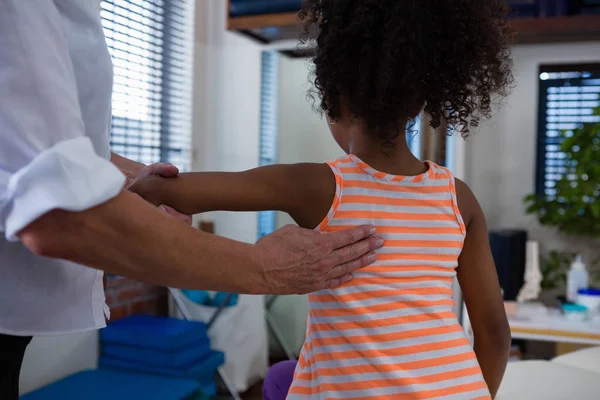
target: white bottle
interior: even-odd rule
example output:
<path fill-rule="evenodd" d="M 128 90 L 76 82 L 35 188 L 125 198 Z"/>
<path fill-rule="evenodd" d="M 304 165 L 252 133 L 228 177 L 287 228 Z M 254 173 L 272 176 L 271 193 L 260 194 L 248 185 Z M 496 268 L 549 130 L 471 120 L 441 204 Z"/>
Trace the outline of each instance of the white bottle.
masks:
<path fill-rule="evenodd" d="M 581 289 L 587 289 L 589 276 L 585 266 L 582 260 L 582 256 L 578 255 L 575 260 L 572 264 L 567 277 L 567 297 L 568 301 L 574 303 L 577 301 L 578 291 Z"/>

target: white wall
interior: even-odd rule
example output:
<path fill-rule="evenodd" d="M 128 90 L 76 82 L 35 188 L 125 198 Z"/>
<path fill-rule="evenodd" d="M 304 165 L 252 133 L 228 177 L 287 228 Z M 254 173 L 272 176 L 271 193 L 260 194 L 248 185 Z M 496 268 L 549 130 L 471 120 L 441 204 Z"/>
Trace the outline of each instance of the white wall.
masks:
<path fill-rule="evenodd" d="M 560 249 L 567 247 L 580 251 L 585 248 L 579 243 L 567 240 L 551 230 L 540 227 L 533 218 L 525 215 L 522 199 L 526 195 L 534 191 L 534 180 L 536 159 L 538 84 L 538 69 L 541 64 L 551 64 L 589 62 L 600 62 L 600 42 L 533 45 L 519 45 L 514 48 L 514 71 L 517 82 L 517 86 L 494 117 L 482 125 L 474 137 L 470 138 L 467 145 L 466 178 L 485 211 L 491 229 L 513 228 L 517 227 L 528 229 L 532 238 L 540 240 L 543 247 Z"/>
<path fill-rule="evenodd" d="M 20 378 L 20 390 L 22 394 L 29 392 L 77 372 L 89 369 L 95 369 L 97 365 L 99 347 L 97 330 L 80 334 L 51 337 L 37 337 L 32 340 L 26 351 Z"/>
<path fill-rule="evenodd" d="M 310 60 L 301 58 L 291 58 L 280 56 L 280 96 L 279 155 L 281 163 L 322 162 L 332 160 L 344 155 L 343 150 L 337 145 L 330 132 L 324 117 L 313 109 L 313 102 L 307 96 L 308 91 L 312 86 L 309 76 Z"/>
<path fill-rule="evenodd" d="M 258 164 L 260 101 L 260 75 L 262 47 L 255 42 L 236 33 L 226 31 L 226 2 L 221 0 L 205 0 L 197 3 L 194 105 L 193 170 L 219 170 L 236 171 L 255 168 Z M 217 234 L 238 240 L 249 242 L 257 241 L 257 220 L 256 213 L 217 213 L 209 217 L 214 220 Z"/>

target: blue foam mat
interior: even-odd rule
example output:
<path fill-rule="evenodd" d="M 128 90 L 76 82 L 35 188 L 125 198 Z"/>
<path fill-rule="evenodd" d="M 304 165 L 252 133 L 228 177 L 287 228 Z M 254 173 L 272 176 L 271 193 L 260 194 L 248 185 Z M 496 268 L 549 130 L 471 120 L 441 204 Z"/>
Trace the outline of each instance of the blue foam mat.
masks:
<path fill-rule="evenodd" d="M 98 363 L 100 369 L 113 369 L 137 372 L 147 374 L 153 374 L 161 376 L 166 376 L 195 379 L 205 384 L 214 379 L 216 370 L 224 363 L 224 353 L 220 352 L 213 352 L 210 356 L 186 368 L 169 368 L 152 366 L 145 363 L 137 363 L 101 356 Z"/>
<path fill-rule="evenodd" d="M 186 400 L 195 398 L 201 389 L 201 384 L 195 380 L 139 374 L 121 371 L 107 370 L 90 370 L 75 374 L 21 397 L 21 400 L 124 400 L 147 400 L 151 399 L 170 400 Z"/>
<path fill-rule="evenodd" d="M 187 366 L 210 355 L 212 351 L 210 347 L 210 342 L 207 337 L 202 340 L 184 348 L 169 351 L 163 350 L 158 350 L 127 345 L 108 343 L 102 343 L 102 355 L 116 359 L 141 363 L 162 367 L 179 368 Z"/>
<path fill-rule="evenodd" d="M 172 350 L 184 348 L 206 338 L 207 336 L 205 324 L 197 321 L 188 321 L 172 318 L 157 317 L 144 315 L 134 315 L 109 324 L 106 328 L 100 331 L 100 338 L 103 343 L 111 343 L 136 346 L 161 350 Z"/>

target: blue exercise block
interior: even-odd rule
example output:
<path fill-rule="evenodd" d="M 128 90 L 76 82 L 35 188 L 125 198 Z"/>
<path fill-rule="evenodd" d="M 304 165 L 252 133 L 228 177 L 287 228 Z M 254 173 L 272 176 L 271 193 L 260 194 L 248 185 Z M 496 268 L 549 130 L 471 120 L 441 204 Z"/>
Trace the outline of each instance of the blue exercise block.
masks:
<path fill-rule="evenodd" d="M 195 380 L 167 377 L 161 377 L 111 370 L 91 370 L 75 374 L 21 397 L 21 400 L 108 400 L 145 400 L 149 399 L 172 400 L 187 400 L 196 396 L 202 388 L 201 384 Z"/>
<path fill-rule="evenodd" d="M 102 355 L 115 359 L 134 362 L 143 363 L 159 367 L 176 368 L 180 368 L 188 366 L 210 355 L 212 351 L 210 347 L 210 342 L 207 337 L 202 340 L 184 348 L 169 351 L 152 349 L 120 344 L 106 343 L 102 345 Z"/>
<path fill-rule="evenodd" d="M 188 299 L 197 304 L 204 305 L 208 305 L 206 304 L 210 302 L 210 297 L 208 291 L 202 290 L 192 290 L 184 289 L 180 291 L 188 298 Z"/>
<path fill-rule="evenodd" d="M 103 344 L 109 343 L 134 346 L 168 351 L 185 348 L 207 338 L 206 324 L 194 321 L 186 321 L 178 319 L 140 315 L 134 315 L 109 324 L 105 329 L 100 330 L 100 339 Z"/>
<path fill-rule="evenodd" d="M 211 305 L 215 307 L 220 307 L 225 301 L 230 294 L 231 293 L 223 292 L 217 292 L 211 302 Z M 231 307 L 237 305 L 239 295 L 235 293 L 231 295 L 231 296 L 225 305 L 227 307 Z"/>
<path fill-rule="evenodd" d="M 229 307 L 237 305 L 239 295 L 235 293 L 231 294 L 226 292 L 216 292 L 211 296 L 208 291 L 200 290 L 189 290 L 185 289 L 181 291 L 188 299 L 197 304 L 205 306 L 214 307 L 219 307 L 224 306 Z M 223 304 L 228 296 L 229 298 L 226 304 Z"/>
<path fill-rule="evenodd" d="M 224 353 L 220 352 L 213 352 L 208 357 L 184 368 L 168 368 L 149 365 L 145 363 L 138 363 L 111 358 L 104 356 L 100 356 L 98 365 L 100 369 L 110 369 L 130 371 L 147 374 L 152 374 L 160 376 L 166 376 L 195 379 L 205 384 L 214 378 L 217 369 L 224 364 Z"/>

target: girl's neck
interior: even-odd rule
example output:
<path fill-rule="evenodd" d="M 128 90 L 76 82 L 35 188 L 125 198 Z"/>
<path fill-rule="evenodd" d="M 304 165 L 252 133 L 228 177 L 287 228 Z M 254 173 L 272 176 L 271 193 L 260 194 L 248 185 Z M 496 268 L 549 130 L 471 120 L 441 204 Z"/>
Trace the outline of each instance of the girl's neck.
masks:
<path fill-rule="evenodd" d="M 355 125 L 349 134 L 350 140 L 349 151 L 373 168 L 377 170 L 391 175 L 410 176 L 415 176 L 423 173 L 427 171 L 427 166 L 416 157 L 413 154 L 409 148 L 404 130 L 401 130 L 399 135 L 388 143 L 384 143 L 380 140 L 374 139 L 374 134 L 366 132 L 359 127 Z"/>

